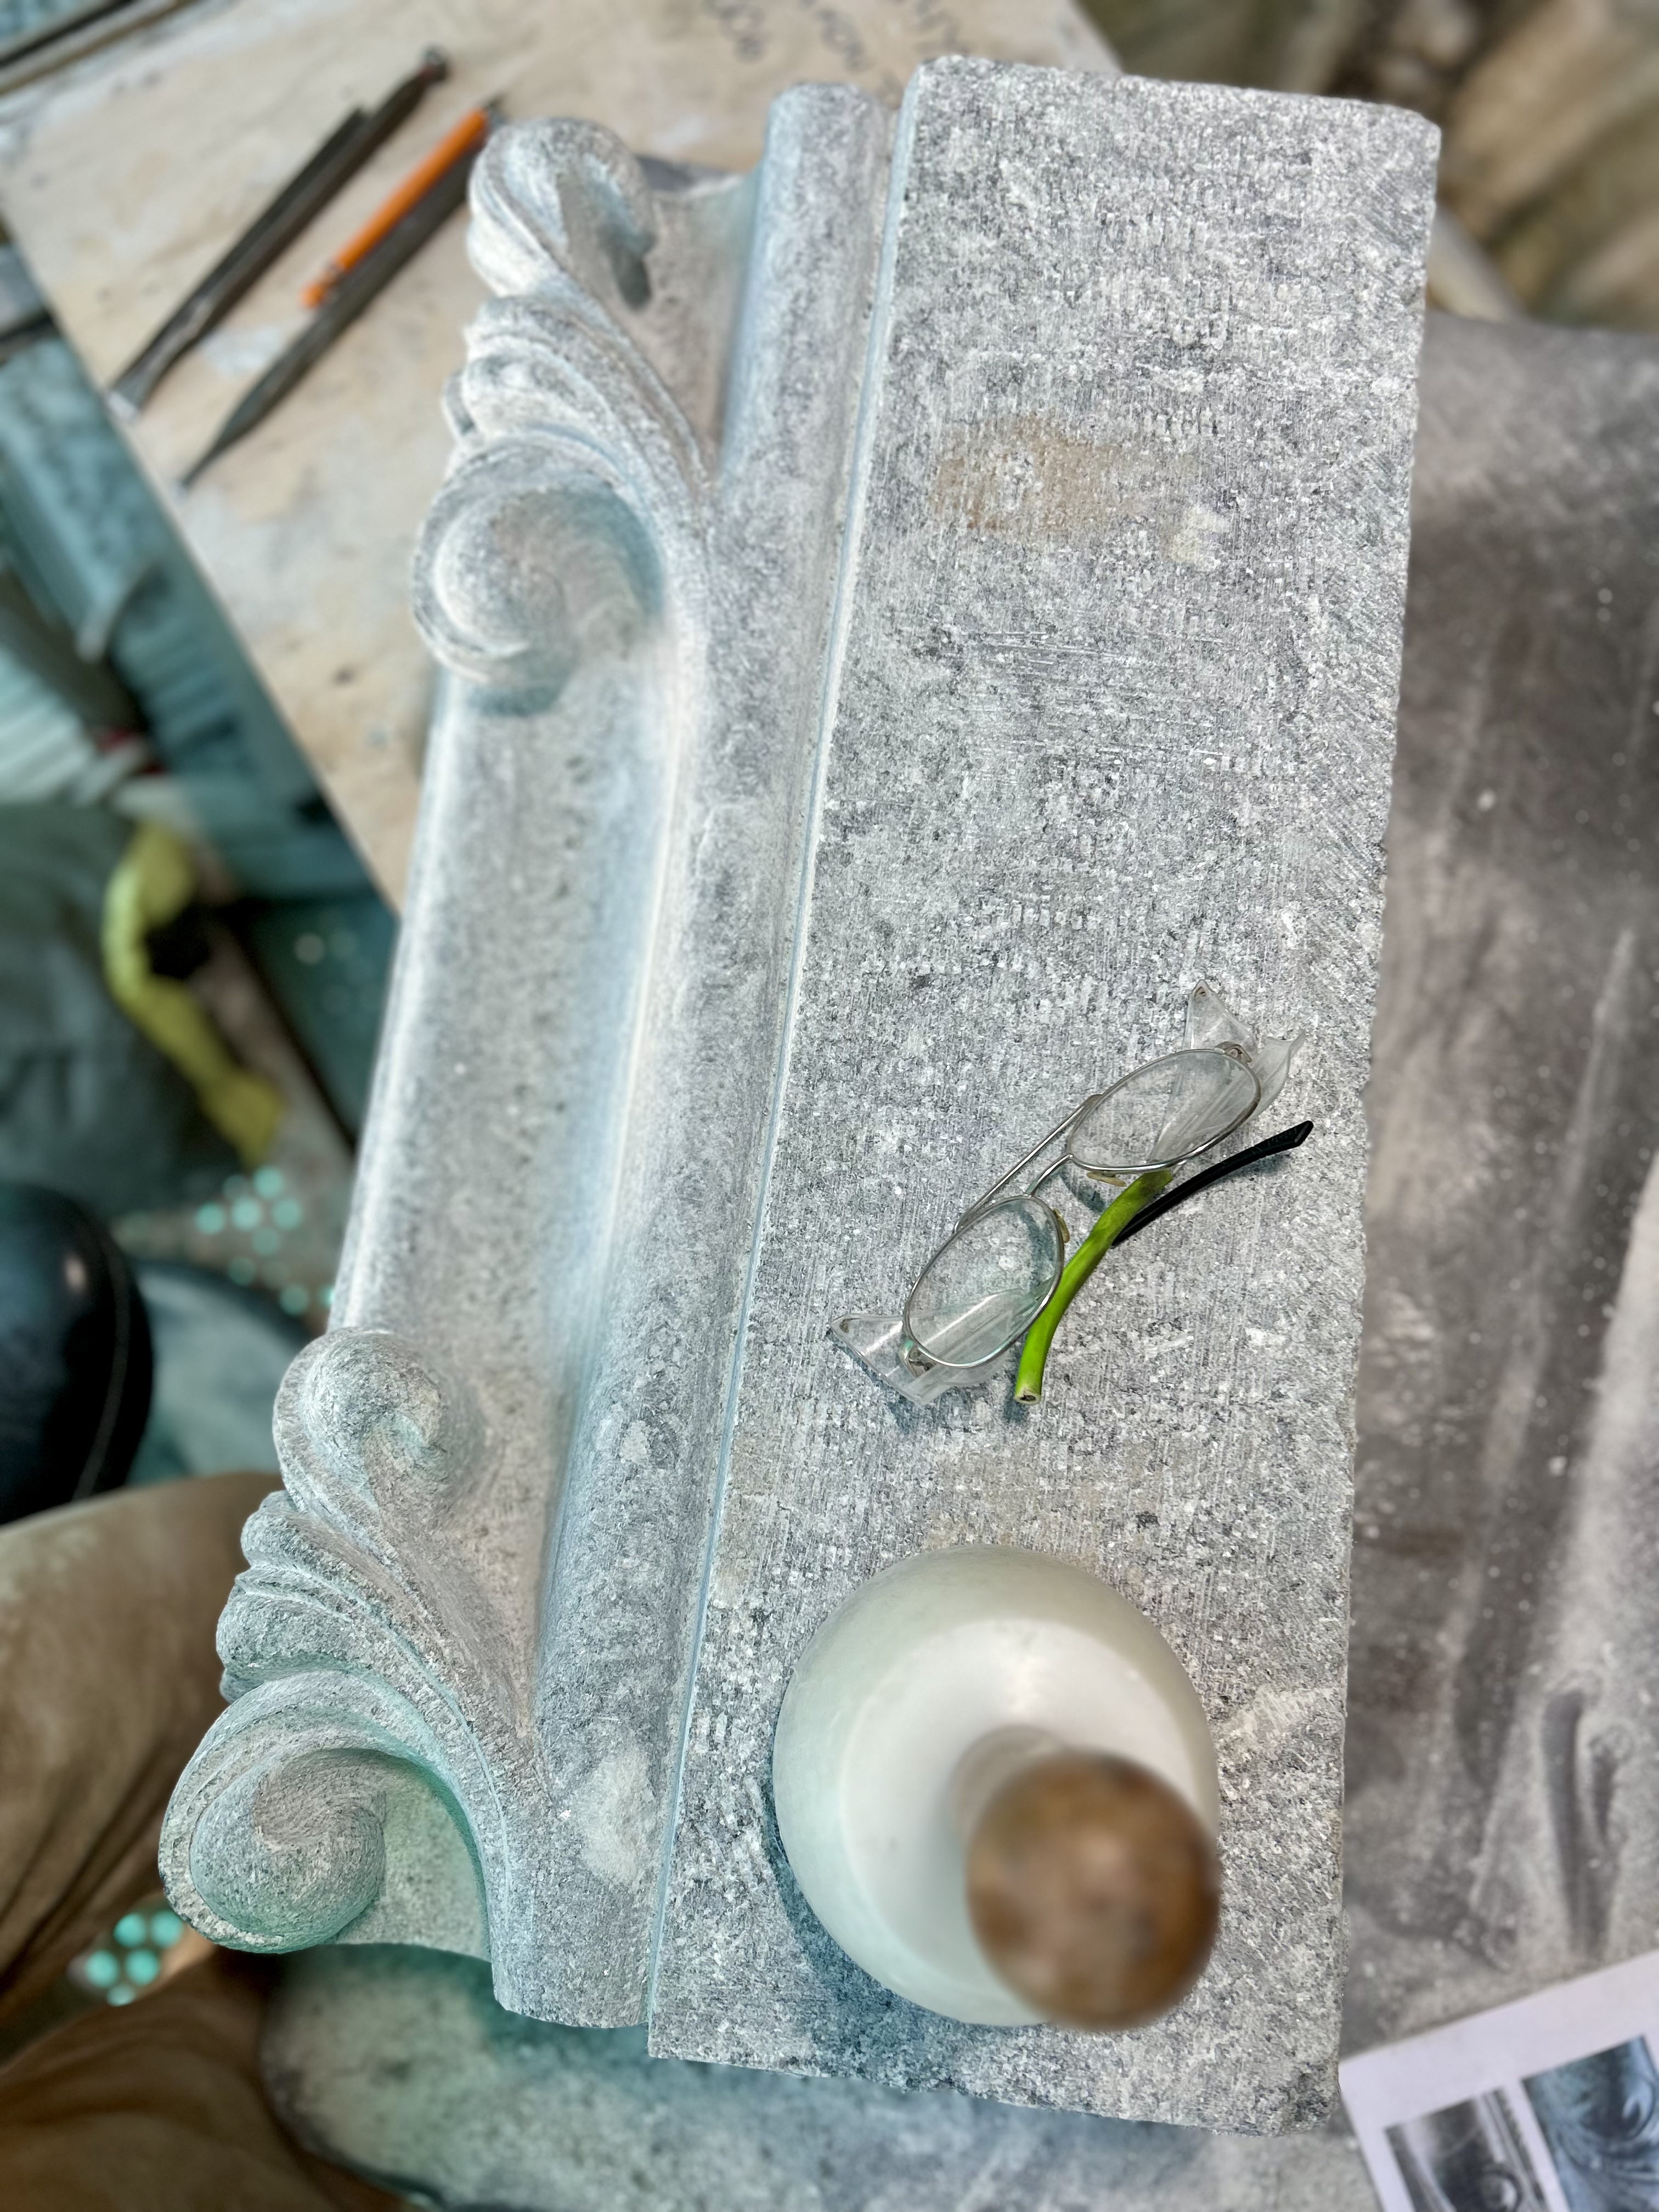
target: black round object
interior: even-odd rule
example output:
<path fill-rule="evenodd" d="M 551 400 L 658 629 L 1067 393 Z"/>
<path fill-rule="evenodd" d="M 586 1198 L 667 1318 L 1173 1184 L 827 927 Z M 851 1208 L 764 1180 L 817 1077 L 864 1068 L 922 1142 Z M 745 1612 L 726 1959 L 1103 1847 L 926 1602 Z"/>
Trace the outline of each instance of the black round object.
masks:
<path fill-rule="evenodd" d="M 137 1450 L 149 1412 L 152 1380 L 151 1341 L 143 1302 L 126 1259 L 96 1216 L 60 1193 L 27 1185 L 0 1182 L 0 1523 L 114 1488 L 125 1479 Z"/>

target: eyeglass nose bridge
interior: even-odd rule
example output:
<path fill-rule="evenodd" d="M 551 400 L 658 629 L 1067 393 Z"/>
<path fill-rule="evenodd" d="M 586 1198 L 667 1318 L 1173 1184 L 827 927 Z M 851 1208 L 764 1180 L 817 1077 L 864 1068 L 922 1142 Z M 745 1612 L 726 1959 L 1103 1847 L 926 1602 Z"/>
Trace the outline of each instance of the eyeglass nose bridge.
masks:
<path fill-rule="evenodd" d="M 1090 1098 L 1051 1128 L 995 1182 L 958 1217 L 951 1233 L 954 1237 L 1009 1194 L 1009 1187 L 1018 1180 L 1050 1146 L 1066 1136 L 1095 1099 Z M 1045 1176 L 1063 1163 L 1064 1154 L 1033 1178 L 1030 1194 Z"/>

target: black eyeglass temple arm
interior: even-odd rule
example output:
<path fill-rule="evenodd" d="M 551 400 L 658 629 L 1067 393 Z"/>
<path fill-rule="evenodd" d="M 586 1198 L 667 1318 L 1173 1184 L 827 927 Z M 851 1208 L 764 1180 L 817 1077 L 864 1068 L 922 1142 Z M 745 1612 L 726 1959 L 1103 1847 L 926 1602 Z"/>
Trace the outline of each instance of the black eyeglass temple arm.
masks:
<path fill-rule="evenodd" d="M 1119 1247 L 1162 1216 L 1205 1188 L 1257 1162 L 1299 1147 L 1312 1132 L 1314 1123 L 1306 1120 L 1261 1141 L 1227 1159 L 1209 1167 L 1165 1194 L 1137 1214 L 1115 1241 Z"/>

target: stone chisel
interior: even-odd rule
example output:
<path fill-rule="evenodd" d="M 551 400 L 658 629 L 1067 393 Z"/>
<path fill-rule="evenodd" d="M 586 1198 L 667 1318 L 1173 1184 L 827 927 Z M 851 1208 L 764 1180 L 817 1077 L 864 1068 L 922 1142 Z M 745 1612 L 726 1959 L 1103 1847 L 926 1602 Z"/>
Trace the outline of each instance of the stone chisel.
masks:
<path fill-rule="evenodd" d="M 428 90 L 448 75 L 447 59 L 434 47 L 425 53 L 420 66 L 370 112 L 355 107 L 149 340 L 109 390 L 110 403 L 124 416 L 136 416 L 171 368 L 238 303 L 328 203 L 416 110 Z"/>
<path fill-rule="evenodd" d="M 0 69 L 3 69 L 133 5 L 133 0 L 88 0 L 88 3 L 54 20 L 38 21 L 0 44 Z"/>
<path fill-rule="evenodd" d="M 271 412 L 465 200 L 471 168 L 484 140 L 480 138 L 441 173 L 389 233 L 335 288 L 325 304 L 293 343 L 236 404 L 209 446 L 180 479 L 180 489 L 188 488 L 210 463 L 250 432 Z"/>

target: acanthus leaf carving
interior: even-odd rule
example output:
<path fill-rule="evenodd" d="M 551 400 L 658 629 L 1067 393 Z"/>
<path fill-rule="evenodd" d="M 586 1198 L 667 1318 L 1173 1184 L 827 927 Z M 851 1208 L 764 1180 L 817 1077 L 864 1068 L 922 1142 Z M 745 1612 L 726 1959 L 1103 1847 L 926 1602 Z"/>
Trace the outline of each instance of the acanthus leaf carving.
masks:
<path fill-rule="evenodd" d="M 176 1905 L 215 1940 L 255 1950 L 285 1949 L 335 1936 L 369 1907 L 380 1888 L 388 1772 L 406 1767 L 444 1800 L 487 1895 L 505 1879 L 508 1855 L 490 1775 L 492 1763 L 520 1768 L 533 1758 L 521 1702 L 514 1696 L 510 1631 L 448 1537 L 446 1525 L 489 1480 L 489 1440 L 471 1391 L 389 1332 L 339 1328 L 306 1348 L 284 1378 L 274 1424 L 286 1489 L 264 1500 L 243 1532 L 248 1571 L 239 1579 L 220 1626 L 220 1650 L 234 1703 L 205 1739 L 176 1790 L 163 1841 L 162 1875 Z"/>
<path fill-rule="evenodd" d="M 702 599 L 708 480 L 696 434 L 647 353 L 646 256 L 658 233 L 653 194 L 638 161 L 609 133 L 592 125 L 554 121 L 509 128 L 493 139 L 473 174 L 471 250 L 482 275 L 507 296 L 486 304 L 468 333 L 468 359 L 447 395 L 458 453 L 422 532 L 414 566 L 415 617 L 443 664 L 483 684 L 542 686 L 556 695 L 580 662 L 629 653 L 670 618 L 694 620 Z"/>

